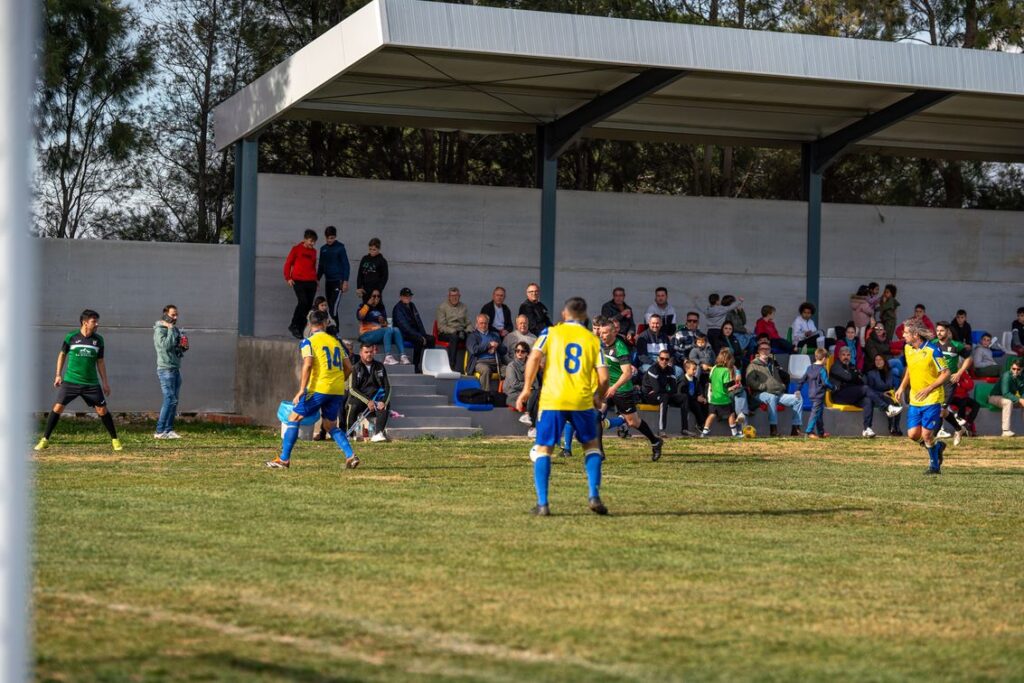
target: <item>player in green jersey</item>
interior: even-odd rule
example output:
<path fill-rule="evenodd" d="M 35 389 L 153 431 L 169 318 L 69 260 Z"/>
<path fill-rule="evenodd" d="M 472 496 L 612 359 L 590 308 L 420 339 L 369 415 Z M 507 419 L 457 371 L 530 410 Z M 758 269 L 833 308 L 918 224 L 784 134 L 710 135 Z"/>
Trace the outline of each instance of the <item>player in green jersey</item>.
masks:
<path fill-rule="evenodd" d="M 118 437 L 112 417 L 108 410 L 105 395 L 110 393 L 104 358 L 104 338 L 97 333 L 99 314 L 87 308 L 80 314 L 80 329 L 66 334 L 57 359 L 54 385 L 58 390 L 57 399 L 47 420 L 44 434 L 35 447 L 36 452 L 48 448 L 50 437 L 66 405 L 80 396 L 89 407 L 94 407 L 111 438 L 113 451 L 121 451 L 123 447 Z"/>
<path fill-rule="evenodd" d="M 944 386 L 945 397 L 942 406 L 942 416 L 953 428 L 952 435 L 943 428 L 938 433 L 936 438 L 947 438 L 953 435 L 953 446 L 959 446 L 963 438 L 967 433 L 967 421 L 960 417 L 950 402 L 953 398 L 956 387 L 962 377 L 972 367 L 973 361 L 964 344 L 953 339 L 950 324 L 945 321 L 936 322 L 936 337 L 927 343 L 938 349 L 943 354 L 943 359 L 951 374 Z"/>

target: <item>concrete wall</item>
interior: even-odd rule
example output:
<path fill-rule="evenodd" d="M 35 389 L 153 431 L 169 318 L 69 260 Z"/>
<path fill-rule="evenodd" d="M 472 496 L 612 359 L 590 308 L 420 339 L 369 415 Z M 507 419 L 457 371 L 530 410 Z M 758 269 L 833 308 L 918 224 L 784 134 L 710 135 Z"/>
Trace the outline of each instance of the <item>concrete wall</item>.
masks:
<path fill-rule="evenodd" d="M 112 391 L 108 403 L 114 412 L 158 411 L 162 400 L 156 373 L 151 328 L 169 302 L 179 306 L 180 324 L 190 338 L 191 350 L 185 355 L 182 367 L 183 382 L 179 411 L 234 411 L 237 320 L 238 247 L 228 245 L 200 245 L 139 242 L 41 239 L 40 243 L 42 257 L 36 289 L 41 293 L 36 339 L 39 350 L 34 374 L 41 389 L 35 410 L 48 410 L 53 400 L 52 382 L 56 359 L 64 334 L 77 328 L 80 312 L 87 307 L 100 312 L 100 333 L 106 341 L 106 362 Z M 77 400 L 68 410 L 86 411 L 85 404 Z"/>
<path fill-rule="evenodd" d="M 411 287 L 427 328 L 449 285 L 459 285 L 472 312 L 488 300 L 495 284 L 509 288 L 508 302 L 515 313 L 528 281 L 539 278 L 539 190 L 496 188 L 260 174 L 259 178 L 256 336 L 284 335 L 295 300 L 282 275 L 283 258 L 305 229 L 336 225 L 355 268 L 371 237 L 380 236 L 392 275 L 384 297 L 390 309 L 402 285 Z M 627 302 L 642 310 L 653 301 L 653 288 L 665 285 L 678 312 L 705 304 L 709 291 L 744 296 L 751 330 L 762 303 L 778 307 L 777 324 L 784 334 L 805 294 L 805 204 L 789 202 L 560 191 L 558 199 L 556 302 L 579 293 L 594 307 L 609 299 L 613 285 L 627 288 Z M 902 314 L 910 316 L 915 303 L 925 303 L 933 320 L 949 317 L 961 306 L 976 329 L 1006 330 L 1024 299 L 1024 218 L 1019 213 L 847 205 L 823 206 L 822 322 L 839 325 L 850 319 L 848 297 L 861 282 L 897 283 Z M 355 297 L 349 293 L 342 304 L 342 331 L 353 331 Z"/>

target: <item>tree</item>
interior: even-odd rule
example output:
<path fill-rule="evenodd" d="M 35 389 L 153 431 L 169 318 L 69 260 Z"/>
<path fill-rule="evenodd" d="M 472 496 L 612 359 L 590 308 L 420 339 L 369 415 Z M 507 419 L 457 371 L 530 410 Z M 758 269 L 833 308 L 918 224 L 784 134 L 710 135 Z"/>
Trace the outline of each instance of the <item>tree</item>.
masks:
<path fill-rule="evenodd" d="M 115 0 L 44 0 L 40 74 L 36 96 L 37 144 L 36 231 L 45 235 L 69 239 L 87 233 L 98 211 L 118 205 L 137 184 L 132 163 L 147 141 L 141 125 L 138 103 L 153 67 L 152 40 L 131 9 Z"/>

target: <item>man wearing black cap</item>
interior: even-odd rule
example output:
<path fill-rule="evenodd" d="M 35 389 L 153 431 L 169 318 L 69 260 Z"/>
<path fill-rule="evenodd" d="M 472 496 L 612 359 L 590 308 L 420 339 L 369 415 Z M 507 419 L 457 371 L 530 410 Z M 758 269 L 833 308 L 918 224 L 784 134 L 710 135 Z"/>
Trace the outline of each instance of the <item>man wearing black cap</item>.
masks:
<path fill-rule="evenodd" d="M 400 290 L 399 302 L 395 304 L 392 313 L 392 324 L 401 332 L 403 340 L 410 342 L 413 346 L 413 361 L 416 373 L 422 373 L 422 357 L 424 348 L 433 348 L 434 344 L 433 338 L 426 331 L 417 308 L 412 301 L 413 293 L 410 288 L 405 287 Z"/>

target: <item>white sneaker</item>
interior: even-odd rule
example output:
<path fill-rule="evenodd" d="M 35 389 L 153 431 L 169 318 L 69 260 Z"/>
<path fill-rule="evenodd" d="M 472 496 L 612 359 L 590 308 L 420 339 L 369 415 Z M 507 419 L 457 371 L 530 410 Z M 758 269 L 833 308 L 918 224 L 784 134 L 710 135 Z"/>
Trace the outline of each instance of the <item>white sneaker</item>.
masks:
<path fill-rule="evenodd" d="M 867 427 L 862 431 L 862 436 L 866 438 L 875 438 L 876 434 L 871 427 Z"/>
<path fill-rule="evenodd" d="M 167 438 L 164 433 L 154 433 L 153 438 L 156 439 L 163 439 Z"/>
<path fill-rule="evenodd" d="M 945 428 L 946 427 L 942 427 L 936 436 L 938 438 L 948 438 L 952 436 Z"/>
<path fill-rule="evenodd" d="M 167 439 L 178 439 L 183 438 L 173 430 L 169 430 L 163 434 L 162 438 Z"/>
<path fill-rule="evenodd" d="M 373 435 L 370 440 L 372 442 L 384 442 L 388 441 L 387 435 L 383 432 L 378 432 Z"/>
<path fill-rule="evenodd" d="M 527 434 L 528 438 L 535 438 L 536 436 L 536 428 L 532 427 L 528 430 Z"/>
<path fill-rule="evenodd" d="M 404 354 L 402 354 L 400 358 L 400 364 L 404 365 L 408 365 L 412 364 L 412 363 L 408 356 Z"/>
<path fill-rule="evenodd" d="M 384 359 L 383 362 L 384 365 L 395 365 L 399 363 L 399 361 L 395 359 L 393 355 L 387 354 Z"/>
<path fill-rule="evenodd" d="M 518 419 L 519 422 L 525 424 L 533 424 L 528 413 L 523 413 Z"/>
<path fill-rule="evenodd" d="M 886 410 L 887 417 L 894 417 L 900 414 L 903 410 L 903 405 L 889 405 Z"/>
<path fill-rule="evenodd" d="M 1014 432 L 1009 430 L 1004 430 L 1006 431 L 1002 431 L 1001 436 L 1009 438 L 1010 437 L 1014 437 L 1015 433 Z"/>
<path fill-rule="evenodd" d="M 953 446 L 955 447 L 960 445 L 963 438 L 967 433 L 967 429 L 961 429 L 956 431 L 953 437 Z"/>
<path fill-rule="evenodd" d="M 736 418 L 737 422 L 744 422 L 748 419 L 747 418 L 746 414 L 741 412 L 737 414 Z"/>
<path fill-rule="evenodd" d="M 710 430 L 704 429 L 700 432 L 700 438 L 706 438 L 710 436 Z"/>

